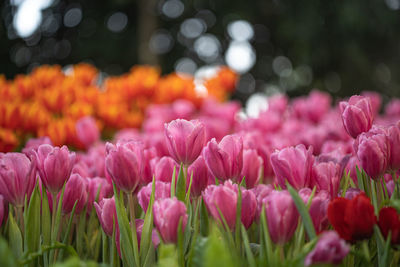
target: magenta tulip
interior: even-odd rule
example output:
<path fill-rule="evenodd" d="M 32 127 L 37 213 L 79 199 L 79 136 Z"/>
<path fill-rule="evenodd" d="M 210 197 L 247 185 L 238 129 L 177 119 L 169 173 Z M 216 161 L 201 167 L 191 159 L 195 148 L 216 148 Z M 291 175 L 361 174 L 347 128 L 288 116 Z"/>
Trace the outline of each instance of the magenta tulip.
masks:
<path fill-rule="evenodd" d="M 344 240 L 340 238 L 336 231 L 328 231 L 321 234 L 317 243 L 313 250 L 308 254 L 304 262 L 305 266 L 309 266 L 315 264 L 330 264 L 339 265 L 349 252 L 350 250 L 350 246 L 346 244 Z"/>
<path fill-rule="evenodd" d="M 296 208 L 291 196 L 288 191 L 272 191 L 268 196 L 264 198 L 263 203 L 265 207 L 265 211 L 268 227 L 269 232 L 271 239 L 274 243 L 283 244 L 291 239 L 297 227 L 298 223 L 298 219 L 299 215 Z"/>
<path fill-rule="evenodd" d="M 288 147 L 281 150 L 275 152 L 271 154 L 271 164 L 274 171 L 276 175 L 278 183 L 282 188 L 286 188 L 286 181 L 292 186 L 297 189 L 300 189 L 308 186 L 310 182 L 311 178 L 312 171 L 312 167 L 314 160 L 312 153 L 312 147 L 306 150 L 305 146 L 301 144 L 294 147 Z"/>
<path fill-rule="evenodd" d="M 156 200 L 153 206 L 154 223 L 156 228 L 160 234 L 162 238 L 165 243 L 176 243 L 178 238 L 178 228 L 180 223 L 182 232 L 183 232 L 186 226 L 188 217 L 185 204 L 175 197 L 172 199 L 168 198 Z"/>
<path fill-rule="evenodd" d="M 41 181 L 42 181 L 48 191 L 49 191 L 54 195 L 58 193 L 69 178 L 73 167 L 75 162 L 75 152 L 70 152 L 66 146 L 60 147 L 62 148 L 52 146 L 47 144 L 43 145 L 39 146 L 38 150 L 36 154 L 37 169 L 39 173 Z"/>
<path fill-rule="evenodd" d="M 177 119 L 165 125 L 165 139 L 169 153 L 178 163 L 191 164 L 200 154 L 206 142 L 206 133 L 205 129 L 204 124 L 197 120 L 193 120 L 189 121 L 181 119 Z"/>
<path fill-rule="evenodd" d="M 166 156 L 165 156 L 155 162 L 152 169 L 153 169 L 153 176 L 154 174 L 156 180 L 170 183 L 172 181 L 172 177 L 175 169 L 175 173 L 176 177 L 175 178 L 177 179 L 179 171 L 179 166 L 173 158 Z"/>
<path fill-rule="evenodd" d="M 192 197 L 197 197 L 201 195 L 202 191 L 207 187 L 208 183 L 209 180 L 212 176 L 207 167 L 204 159 L 201 155 L 188 167 L 187 182 L 186 184 L 188 188 L 189 187 L 191 176 L 192 178 L 191 190 L 190 193 Z"/>
<path fill-rule="evenodd" d="M 342 115 L 342 119 L 344 127 L 348 133 L 351 137 L 355 138 L 362 133 L 368 131 L 372 127 L 373 117 L 373 113 L 370 98 L 368 97 L 358 96 L 357 95 L 350 97 L 349 102 L 344 101 L 340 102 L 340 107 Z"/>
<path fill-rule="evenodd" d="M 242 179 L 245 178 L 246 186 L 248 188 L 252 188 L 256 186 L 260 181 L 261 176 L 263 169 L 263 160 L 258 154 L 256 150 L 252 149 L 247 149 L 243 151 L 243 166 L 239 180 L 241 182 Z"/>
<path fill-rule="evenodd" d="M 388 164 L 388 168 L 394 171 L 400 169 L 400 122 L 399 122 L 395 125 L 391 125 L 393 126 L 388 127 L 387 131 L 388 141 L 389 141 L 390 155 Z"/>
<path fill-rule="evenodd" d="M 132 141 L 123 143 L 120 142 L 115 145 L 108 143 L 106 145 L 107 156 L 106 157 L 106 162 L 105 162 L 107 171 L 115 185 L 120 189 L 126 193 L 132 193 L 137 187 L 140 183 L 143 171 L 143 145 L 141 142 Z"/>
<path fill-rule="evenodd" d="M 255 194 L 257 202 L 257 207 L 256 218 L 257 222 L 259 220 L 263 205 L 263 201 L 265 197 L 269 195 L 274 189 L 274 188 L 271 184 L 267 185 L 263 184 L 260 184 L 255 187 L 251 189 L 250 190 Z"/>
<path fill-rule="evenodd" d="M 22 153 L 26 154 L 29 158 L 30 157 L 35 155 L 34 151 L 37 151 L 39 146 L 43 144 L 46 144 L 53 145 L 51 140 L 49 137 L 45 136 L 45 137 L 32 138 L 27 141 L 24 148 L 22 149 Z"/>
<path fill-rule="evenodd" d="M 102 199 L 106 197 L 110 197 L 113 193 L 113 189 L 111 184 L 104 178 L 98 177 L 94 177 L 96 178 L 87 178 L 88 188 L 87 212 L 91 212 L 94 201 L 98 202 L 102 200 Z"/>
<path fill-rule="evenodd" d="M 146 149 L 143 152 L 143 160 L 144 162 L 142 180 L 142 184 L 146 185 L 147 184 L 153 181 L 153 172 L 152 167 L 150 163 L 152 160 L 153 159 L 157 158 L 157 150 L 153 147 Z"/>
<path fill-rule="evenodd" d="M 313 167 L 311 187 L 316 186 L 318 190 L 325 190 L 329 193 L 331 198 L 335 198 L 337 195 L 339 190 L 341 178 L 342 178 L 342 173 L 340 173 L 340 165 L 331 161 L 327 162 L 314 163 Z"/>
<path fill-rule="evenodd" d="M 329 225 L 329 222 L 327 212 L 328 207 L 330 200 L 330 194 L 326 191 L 319 191 L 312 199 L 311 204 L 309 209 L 309 213 L 316 231 L 318 234 L 324 230 L 326 230 Z M 305 204 L 307 204 L 311 195 L 312 190 L 308 188 L 304 188 L 299 191 L 299 195 L 303 200 Z"/>
<path fill-rule="evenodd" d="M 219 180 L 224 181 L 230 179 L 236 181 L 240 178 L 241 173 L 243 165 L 243 142 L 241 137 L 236 135 L 228 135 L 223 138 L 218 145 L 214 137 L 207 145 L 203 151 L 203 157 L 205 160 L 207 166 L 212 174 Z"/>
<path fill-rule="evenodd" d="M 137 195 L 139 204 L 145 213 L 147 210 L 149 204 L 152 191 L 152 183 L 150 183 L 145 186 L 141 188 Z M 171 184 L 169 183 L 164 182 L 160 181 L 155 181 L 155 200 L 167 198 L 170 198 L 171 186 Z"/>
<path fill-rule="evenodd" d="M 83 178 L 78 174 L 72 174 L 65 186 L 65 188 L 62 203 L 62 211 L 65 215 L 71 213 L 72 209 L 76 202 L 77 202 L 75 210 L 75 214 L 79 214 L 84 208 L 87 201 L 87 197 L 88 183 L 85 178 Z M 60 191 L 58 198 L 59 198 L 61 193 Z"/>
<path fill-rule="evenodd" d="M 78 120 L 76 124 L 76 133 L 79 141 L 87 148 L 91 146 L 100 139 L 100 134 L 99 129 L 94 118 L 89 116 L 87 116 Z"/>
<path fill-rule="evenodd" d="M 25 154 L 19 153 L 5 153 L 7 154 L 0 153 L 0 194 L 3 195 L 6 200 L 15 206 L 20 207 L 24 206 L 25 196 L 29 202 L 29 200 L 36 183 L 36 169 L 35 162 L 30 161 Z"/>
<path fill-rule="evenodd" d="M 8 217 L 8 204 L 3 195 L 0 195 L 0 227 L 5 223 Z"/>
<path fill-rule="evenodd" d="M 99 203 L 94 203 L 94 204 L 99 221 L 102 227 L 104 232 L 109 236 L 112 236 L 113 232 L 113 226 L 115 223 L 115 227 L 118 228 L 118 224 L 117 217 L 115 201 L 114 197 L 110 198 L 106 198 L 102 199 Z"/>

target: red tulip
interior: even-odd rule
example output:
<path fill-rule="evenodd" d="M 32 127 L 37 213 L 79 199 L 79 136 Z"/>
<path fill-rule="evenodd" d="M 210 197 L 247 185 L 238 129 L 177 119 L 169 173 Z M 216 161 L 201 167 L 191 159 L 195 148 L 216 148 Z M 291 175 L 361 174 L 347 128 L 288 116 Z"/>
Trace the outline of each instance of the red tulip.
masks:
<path fill-rule="evenodd" d="M 380 210 L 378 224 L 381 231 L 381 232 L 385 238 L 387 238 L 389 234 L 390 231 L 391 233 L 391 240 L 392 244 L 399 244 L 400 242 L 400 216 L 398 212 L 392 207 L 385 207 Z"/>

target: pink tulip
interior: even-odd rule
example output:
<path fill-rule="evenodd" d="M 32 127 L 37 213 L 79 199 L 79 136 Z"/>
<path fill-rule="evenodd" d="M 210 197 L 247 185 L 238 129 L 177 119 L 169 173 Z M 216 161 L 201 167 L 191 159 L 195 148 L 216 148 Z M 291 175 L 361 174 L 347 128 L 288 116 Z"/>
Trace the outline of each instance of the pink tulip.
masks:
<path fill-rule="evenodd" d="M 105 177 L 105 159 L 106 153 L 105 144 L 100 142 L 93 145 L 95 146 L 90 147 L 88 151 L 85 155 L 84 160 L 85 161 L 88 168 L 90 177 Z"/>
<path fill-rule="evenodd" d="M 36 154 L 37 170 L 43 183 L 48 191 L 49 191 L 54 195 L 58 193 L 69 178 L 73 167 L 75 162 L 75 152 L 70 152 L 66 146 L 60 147 L 62 148 L 52 146 L 47 144 L 43 145 L 39 146 L 38 150 Z"/>
<path fill-rule="evenodd" d="M 400 99 L 393 99 L 386 105 L 385 109 L 385 113 L 387 116 L 394 117 L 400 117 Z"/>
<path fill-rule="evenodd" d="M 400 169 L 400 121 L 395 125 L 391 125 L 393 126 L 388 127 L 387 131 L 388 141 L 389 141 L 390 155 L 388 164 L 388 168 L 395 171 L 399 169 Z"/>
<path fill-rule="evenodd" d="M 223 103 L 220 103 L 212 99 L 208 99 L 204 101 L 203 102 L 201 109 L 201 114 L 212 118 L 217 118 L 228 123 L 232 128 L 235 123 L 235 120 L 237 112 L 239 111 L 241 107 L 239 103 L 237 102 L 232 101 Z"/>
<path fill-rule="evenodd" d="M 126 193 L 132 193 L 137 187 L 140 183 L 143 171 L 143 146 L 141 142 L 130 141 L 126 143 L 118 143 L 115 145 L 108 143 L 106 145 L 107 154 L 106 159 L 106 169 L 112 180 L 116 185 L 120 189 Z"/>
<path fill-rule="evenodd" d="M 331 198 L 335 198 L 338 193 L 342 176 L 340 172 L 340 166 L 332 161 L 328 162 L 314 163 L 313 167 L 311 187 L 316 186 L 318 190 L 325 190 L 329 193 Z"/>
<path fill-rule="evenodd" d="M 137 238 L 139 247 L 140 249 L 140 245 L 142 233 L 144 222 L 144 220 L 142 219 L 136 219 L 135 222 L 137 234 Z M 153 245 L 156 249 L 159 244 L 160 244 L 160 240 L 156 229 L 153 229 L 152 232 L 152 237 L 151 237 Z"/>
<path fill-rule="evenodd" d="M 25 196 L 29 202 L 29 200 L 36 183 L 36 169 L 35 162 L 31 162 L 24 154 L 20 153 L 0 153 L 0 194 L 9 202 L 15 206 L 20 207 L 24 206 Z"/>
<path fill-rule="evenodd" d="M 78 120 L 76 124 L 76 133 L 79 141 L 87 148 L 91 146 L 100 139 L 100 134 L 99 129 L 94 118 L 89 116 L 87 116 Z"/>
<path fill-rule="evenodd" d="M 84 208 L 87 201 L 87 197 L 88 183 L 85 178 L 83 178 L 78 174 L 72 174 L 65 186 L 65 188 L 62 203 L 62 211 L 65 215 L 71 213 L 72 209 L 76 202 L 77 202 L 75 210 L 75 214 L 79 214 Z M 61 191 L 58 196 L 58 198 L 60 197 Z"/>
<path fill-rule="evenodd" d="M 218 145 L 214 137 L 207 145 L 203 151 L 203 157 L 205 160 L 207 166 L 212 174 L 219 180 L 224 181 L 230 179 L 236 181 L 240 178 L 240 174 L 243 166 L 243 142 L 241 137 L 236 135 L 228 135 L 223 138 Z"/>
<path fill-rule="evenodd" d="M 0 195 L 0 227 L 5 223 L 8 217 L 8 204 L 3 195 Z"/>
<path fill-rule="evenodd" d="M 355 144 L 356 148 L 356 152 L 362 168 L 371 178 L 375 179 L 384 174 L 387 170 L 390 157 L 390 144 L 387 137 L 384 133 L 378 133 L 376 134 L 371 131 L 369 132 L 360 134 L 357 138 Z"/>
<path fill-rule="evenodd" d="M 356 188 L 348 188 L 346 192 L 345 191 L 345 196 L 343 196 L 347 199 L 351 199 L 350 200 L 357 196 L 358 195 L 362 192 L 360 189 Z"/>
<path fill-rule="evenodd" d="M 309 209 L 309 213 L 311 217 L 314 227 L 317 233 L 319 233 L 328 228 L 329 222 L 327 212 L 328 206 L 330 201 L 330 197 L 328 191 L 320 191 L 312 197 L 311 205 Z M 312 190 L 308 188 L 304 188 L 299 191 L 299 195 L 303 200 L 306 205 L 309 200 Z"/>
<path fill-rule="evenodd" d="M 188 217 L 185 204 L 174 197 L 173 199 L 168 198 L 156 200 L 153 206 L 154 223 L 156 228 L 160 234 L 162 238 L 165 243 L 176 243 L 178 238 L 178 228 L 180 223 L 182 232 L 183 232 L 186 226 Z"/>
<path fill-rule="evenodd" d="M 120 130 L 114 134 L 114 140 L 116 143 L 120 142 L 139 141 L 141 140 L 141 135 L 138 129 L 131 128 L 128 128 Z"/>
<path fill-rule="evenodd" d="M 214 219 L 218 220 L 221 224 L 223 222 L 219 212 L 221 212 L 229 228 L 232 230 L 235 229 L 238 192 L 238 188 L 237 184 L 234 184 L 229 180 L 222 184 L 217 186 L 215 185 L 211 185 L 206 188 L 202 194 L 204 202 L 209 212 L 210 212 Z M 254 194 L 251 190 L 242 189 L 242 206 L 241 221 L 247 229 L 252 223 L 254 221 L 257 209 L 257 202 L 256 198 Z"/>
<path fill-rule="evenodd" d="M 106 197 L 110 197 L 113 193 L 113 189 L 111 184 L 104 178 L 98 177 L 94 177 L 96 178 L 89 178 L 87 179 L 88 187 L 88 195 L 87 208 L 88 214 L 92 209 L 93 204 L 96 200 L 96 202 L 102 201 L 101 200 Z M 97 196 L 97 201 L 96 199 Z"/>
<path fill-rule="evenodd" d="M 371 98 L 370 99 L 370 100 L 372 112 L 374 115 L 374 116 L 378 115 L 381 107 L 382 102 L 382 98 L 380 94 L 378 92 L 368 91 L 363 91 L 361 95 L 365 97 Z"/>
<path fill-rule="evenodd" d="M 294 147 L 289 147 L 275 152 L 271 154 L 271 164 L 274 171 L 277 177 L 278 183 L 282 188 L 286 188 L 286 181 L 296 189 L 300 189 L 308 186 L 310 182 L 312 171 L 312 167 L 314 160 L 312 153 L 312 147 L 306 150 L 305 146 L 301 144 Z"/>
<path fill-rule="evenodd" d="M 313 250 L 308 254 L 304 262 L 305 266 L 310 266 L 316 264 L 330 264 L 339 265 L 349 252 L 350 250 L 350 246 L 346 244 L 344 240 L 340 238 L 336 231 L 328 231 L 321 234 L 317 243 Z"/>
<path fill-rule="evenodd" d="M 367 97 L 359 96 L 355 95 L 350 98 L 348 102 L 343 101 L 339 104 L 341 111 L 343 124 L 346 130 L 351 137 L 355 138 L 362 133 L 369 131 L 372 125 L 373 119 L 373 114 L 370 99 Z"/>
<path fill-rule="evenodd" d="M 271 185 L 260 184 L 255 187 L 251 189 L 250 190 L 255 194 L 257 202 L 257 206 L 256 219 L 258 221 L 262 210 L 264 198 L 268 196 L 274 189 L 275 188 Z"/>
<path fill-rule="evenodd" d="M 104 232 L 109 236 L 112 236 L 113 232 L 113 226 L 115 223 L 115 227 L 118 228 L 118 224 L 117 217 L 115 201 L 114 197 L 110 198 L 106 198 L 102 199 L 99 203 L 94 203 L 94 204 L 99 221 L 102 227 Z"/>
<path fill-rule="evenodd" d="M 27 141 L 24 148 L 22 149 L 22 153 L 26 154 L 29 157 L 34 156 L 35 153 L 32 151 L 37 151 L 38 147 L 43 144 L 46 144 L 53 145 L 51 140 L 49 137 L 45 136 L 44 137 L 32 138 Z"/>
<path fill-rule="evenodd" d="M 166 156 L 165 156 L 153 163 L 154 165 L 152 169 L 153 169 L 153 176 L 154 174 L 156 180 L 170 183 L 172 180 L 172 176 L 174 172 L 174 168 L 175 170 L 175 179 L 177 179 L 180 167 L 173 158 Z"/>
<path fill-rule="evenodd" d="M 193 103 L 187 100 L 183 99 L 179 99 L 172 103 L 172 109 L 175 114 L 174 115 L 175 118 L 180 119 L 184 119 L 189 120 L 193 115 L 196 110 L 196 108 Z"/>
<path fill-rule="evenodd" d="M 273 97 L 268 98 L 268 109 L 282 114 L 283 113 L 286 111 L 287 107 L 289 101 L 287 96 L 283 94 L 279 94 L 275 95 L 271 96 Z"/>
<path fill-rule="evenodd" d="M 192 176 L 192 182 L 191 189 L 190 193 L 192 197 L 197 197 L 201 195 L 202 191 L 207 187 L 209 178 L 212 177 L 206 165 L 204 158 L 200 156 L 189 166 L 188 170 L 186 186 L 188 187 L 190 183 L 190 179 Z"/>
<path fill-rule="evenodd" d="M 152 191 L 152 183 L 150 183 L 145 186 L 141 188 L 137 195 L 139 204 L 145 213 L 147 210 L 149 204 Z M 167 198 L 170 198 L 171 186 L 171 184 L 169 183 L 164 182 L 160 181 L 155 181 L 155 200 Z"/>
<path fill-rule="evenodd" d="M 292 237 L 297 227 L 298 223 L 298 219 L 299 215 L 296 208 L 291 196 L 288 191 L 272 191 L 268 196 L 264 198 L 263 203 L 265 207 L 265 211 L 268 227 L 269 232 L 271 239 L 274 243 L 283 244 L 289 241 Z"/>
<path fill-rule="evenodd" d="M 324 115 L 328 113 L 331 103 L 331 98 L 329 94 L 318 91 L 313 91 L 306 97 L 300 97 L 293 100 L 292 109 L 293 107 L 294 112 L 297 117 L 314 123 L 318 123 L 322 119 Z"/>
<path fill-rule="evenodd" d="M 152 167 L 150 163 L 152 160 L 153 159 L 157 158 L 157 152 L 155 148 L 153 147 L 146 149 L 143 152 L 143 160 L 144 164 L 143 169 L 142 184 L 146 185 L 147 184 L 153 181 L 153 172 Z"/>
<path fill-rule="evenodd" d="M 251 149 L 247 149 L 243 151 L 243 166 L 239 180 L 241 182 L 242 179 L 245 178 L 246 186 L 248 188 L 252 188 L 256 186 L 260 181 L 261 176 L 263 169 L 263 160 L 258 154 L 256 150 Z"/>
<path fill-rule="evenodd" d="M 206 134 L 204 125 L 200 121 L 196 120 L 189 121 L 181 119 L 177 119 L 165 125 L 165 139 L 169 153 L 178 163 L 191 164 L 200 154 L 206 141 Z"/>
<path fill-rule="evenodd" d="M 356 185 L 358 184 L 357 171 L 357 166 L 360 171 L 361 171 L 361 166 L 360 162 L 357 157 L 358 156 L 351 156 L 345 168 L 345 172 L 350 175 L 350 177 Z"/>

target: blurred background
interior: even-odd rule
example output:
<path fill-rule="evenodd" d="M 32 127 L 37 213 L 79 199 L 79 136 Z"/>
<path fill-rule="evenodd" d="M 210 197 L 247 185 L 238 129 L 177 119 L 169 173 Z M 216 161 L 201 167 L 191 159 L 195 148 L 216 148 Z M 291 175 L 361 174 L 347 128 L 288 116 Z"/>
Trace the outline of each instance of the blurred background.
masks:
<path fill-rule="evenodd" d="M 93 0 L 77 1 L 55 0 L 3 0 L 1 5 L 0 44 L 0 72 L 10 79 L 19 73 L 25 73 L 42 64 L 60 64 L 64 66 L 81 62 L 91 63 L 108 75 L 117 75 L 126 72 L 135 64 L 159 65 L 163 73 L 169 73 L 174 71 L 194 74 L 202 67 L 225 64 L 242 75 L 234 98 L 244 101 L 254 92 L 270 93 L 283 92 L 295 96 L 307 93 L 314 88 L 327 91 L 336 96 L 346 96 L 365 90 L 380 91 L 386 99 L 400 95 L 400 0 L 299 1 L 293 0 L 255 0 L 251 1 L 223 0 L 113 0 L 103 1 Z"/>

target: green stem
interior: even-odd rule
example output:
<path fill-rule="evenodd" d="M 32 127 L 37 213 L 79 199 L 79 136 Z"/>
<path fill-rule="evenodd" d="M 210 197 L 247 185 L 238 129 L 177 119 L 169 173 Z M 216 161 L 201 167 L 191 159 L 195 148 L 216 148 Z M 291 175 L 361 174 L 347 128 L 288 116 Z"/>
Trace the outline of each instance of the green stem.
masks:
<path fill-rule="evenodd" d="M 139 254 L 137 238 L 136 225 L 135 220 L 135 216 L 134 201 L 132 193 L 129 193 L 128 195 L 129 209 L 131 224 L 132 238 L 134 249 L 134 255 L 137 266 L 139 266 L 140 263 L 139 258 Z"/>

